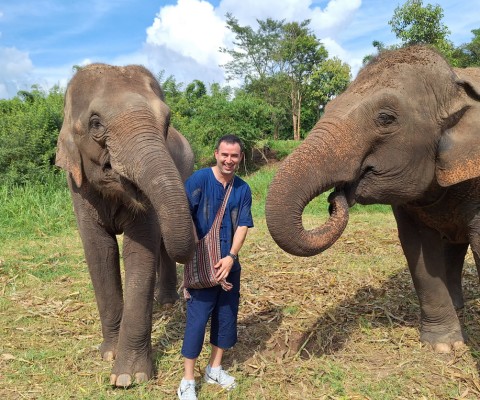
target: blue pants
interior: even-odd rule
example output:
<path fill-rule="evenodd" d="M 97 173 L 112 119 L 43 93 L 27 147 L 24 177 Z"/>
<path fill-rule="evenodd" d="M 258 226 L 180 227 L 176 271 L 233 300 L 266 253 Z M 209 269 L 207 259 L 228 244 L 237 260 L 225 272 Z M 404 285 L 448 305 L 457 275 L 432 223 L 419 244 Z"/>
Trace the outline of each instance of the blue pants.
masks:
<path fill-rule="evenodd" d="M 227 281 L 233 284 L 233 288 L 229 291 L 224 291 L 219 285 L 211 288 L 199 289 L 188 289 L 191 298 L 187 300 L 187 311 L 186 324 L 182 349 L 182 354 L 185 358 L 196 359 L 199 355 L 202 349 L 205 336 L 206 326 L 211 316 L 210 343 L 215 346 L 223 349 L 227 349 L 233 347 L 237 341 L 237 321 L 240 293 L 240 280 L 241 270 L 230 272 Z"/>

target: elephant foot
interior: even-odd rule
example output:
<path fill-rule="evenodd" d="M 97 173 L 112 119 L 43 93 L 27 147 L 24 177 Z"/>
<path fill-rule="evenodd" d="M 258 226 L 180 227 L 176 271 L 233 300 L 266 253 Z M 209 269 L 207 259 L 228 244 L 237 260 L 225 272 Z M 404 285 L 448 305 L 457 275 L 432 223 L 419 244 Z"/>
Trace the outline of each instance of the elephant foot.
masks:
<path fill-rule="evenodd" d="M 110 362 L 114 360 L 116 356 L 116 345 L 106 341 L 104 341 L 100 346 L 99 350 L 102 358 L 105 361 Z"/>
<path fill-rule="evenodd" d="M 457 341 L 452 344 L 446 343 L 437 343 L 432 346 L 434 351 L 437 353 L 446 354 L 450 353 L 453 350 L 459 350 L 465 347 L 465 343 L 462 341 Z"/>
<path fill-rule="evenodd" d="M 167 292 L 156 291 L 155 294 L 154 299 L 157 304 L 164 306 L 171 306 L 175 304 L 179 299 L 179 295 L 176 291 L 172 292 L 171 291 Z"/>
<path fill-rule="evenodd" d="M 458 350 L 465 346 L 466 335 L 460 330 L 451 331 L 446 333 L 441 332 L 437 332 L 427 331 L 422 330 L 421 335 L 421 340 L 423 343 L 431 345 L 432 349 L 437 353 L 441 353 L 446 354 L 456 350 Z"/>
<path fill-rule="evenodd" d="M 122 387 L 124 388 L 132 386 L 133 383 L 131 375 L 127 374 L 122 374 L 118 376 L 114 374 L 111 374 L 110 379 L 110 384 L 113 386 Z M 145 373 L 136 373 L 135 376 L 135 383 L 139 384 L 147 382 L 149 379 L 148 375 Z"/>
<path fill-rule="evenodd" d="M 134 384 L 140 384 L 146 382 L 153 377 L 153 364 L 149 353 L 146 355 L 142 353 L 131 351 L 121 353 L 117 354 L 116 360 L 110 376 L 110 384 L 113 386 L 126 388 L 131 386 Z"/>

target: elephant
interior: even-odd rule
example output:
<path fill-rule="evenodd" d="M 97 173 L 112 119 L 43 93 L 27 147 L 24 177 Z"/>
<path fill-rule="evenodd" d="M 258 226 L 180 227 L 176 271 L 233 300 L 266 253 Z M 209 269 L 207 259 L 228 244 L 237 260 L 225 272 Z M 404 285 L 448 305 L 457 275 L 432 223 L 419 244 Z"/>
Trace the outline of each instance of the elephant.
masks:
<path fill-rule="evenodd" d="M 268 188 L 265 210 L 268 230 L 279 247 L 291 254 L 306 257 L 318 254 L 333 245 L 348 224 L 349 208 L 356 204 L 386 204 L 392 207 L 401 246 L 406 259 L 420 307 L 420 340 L 438 353 L 448 353 L 463 346 L 467 339 L 456 312 L 463 307 L 462 272 L 466 252 L 470 246 L 477 269 L 480 273 L 480 68 L 452 68 L 441 55 L 429 46 L 416 45 L 381 53 L 360 71 L 344 92 L 329 102 L 323 114 L 302 143 L 281 163 Z M 329 218 L 314 229 L 305 229 L 302 223 L 302 214 L 306 205 L 318 195 L 329 192 Z"/>
<path fill-rule="evenodd" d="M 78 226 L 101 320 L 103 340 L 99 350 L 103 359 L 114 362 L 109 382 L 114 386 L 126 387 L 149 380 L 154 374 L 153 367 L 151 337 L 153 305 L 156 299 L 161 305 L 177 301 L 176 262 L 184 263 L 193 256 L 195 241 L 192 221 L 183 183 L 193 170 L 194 155 L 188 141 L 170 123 L 170 111 L 164 100 L 162 89 L 154 77 L 146 68 L 136 65 L 121 67 L 95 63 L 81 68 L 71 79 L 66 89 L 64 105 L 64 119 L 57 142 L 56 165 L 65 170 Z M 122 253 L 125 274 L 122 286 L 119 245 L 116 237 L 123 233 Z"/>

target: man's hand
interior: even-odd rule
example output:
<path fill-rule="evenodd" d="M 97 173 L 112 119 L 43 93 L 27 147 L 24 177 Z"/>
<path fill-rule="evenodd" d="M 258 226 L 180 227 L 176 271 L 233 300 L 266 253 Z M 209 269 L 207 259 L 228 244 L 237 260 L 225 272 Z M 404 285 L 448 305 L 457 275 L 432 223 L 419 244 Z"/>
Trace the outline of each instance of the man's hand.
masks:
<path fill-rule="evenodd" d="M 233 266 L 234 262 L 233 258 L 229 256 L 227 256 L 219 260 L 219 262 L 213 267 L 217 270 L 216 273 L 215 278 L 219 281 L 220 281 L 227 278 Z"/>

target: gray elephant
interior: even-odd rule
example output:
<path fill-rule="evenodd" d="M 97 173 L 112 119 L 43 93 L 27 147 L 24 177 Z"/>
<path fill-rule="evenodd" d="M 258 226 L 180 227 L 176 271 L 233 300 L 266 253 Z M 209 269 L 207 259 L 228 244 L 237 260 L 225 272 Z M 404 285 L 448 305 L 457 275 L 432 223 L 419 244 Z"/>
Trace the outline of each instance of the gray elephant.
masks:
<path fill-rule="evenodd" d="M 345 92 L 329 103 L 322 117 L 302 144 L 282 163 L 269 188 L 266 203 L 266 219 L 270 233 L 278 245 L 289 253 L 300 256 L 312 256 L 328 248 L 340 237 L 348 221 L 348 208 L 354 204 L 391 204 L 397 222 L 399 238 L 409 267 L 421 308 L 421 341 L 432 345 L 437 352 L 448 352 L 464 343 L 465 337 L 455 310 L 463 306 L 461 275 L 465 256 L 470 244 L 478 271 L 480 263 L 480 68 L 452 69 L 440 55 L 427 47 L 418 46 L 383 53 L 361 71 Z M 335 187 L 330 196 L 330 218 L 322 225 L 312 230 L 304 230 L 301 213 L 310 200 Z"/>
<path fill-rule="evenodd" d="M 186 139 L 169 124 L 169 109 L 165 103 L 160 86 L 150 72 L 139 66 L 117 67 L 101 64 L 93 64 L 79 70 L 70 81 L 65 95 L 64 120 L 58 140 L 56 165 L 68 171 L 68 180 L 79 230 L 94 289 L 102 326 L 103 342 L 99 350 L 104 360 L 115 360 L 110 379 L 112 385 L 124 387 L 150 379 L 153 374 L 151 335 L 154 295 L 159 303 L 173 303 L 177 298 L 175 261 L 184 263 L 193 255 L 195 238 L 183 182 L 193 170 L 193 153 Z M 125 268 L 124 291 L 122 286 L 117 235 L 124 233 L 122 254 Z"/>

